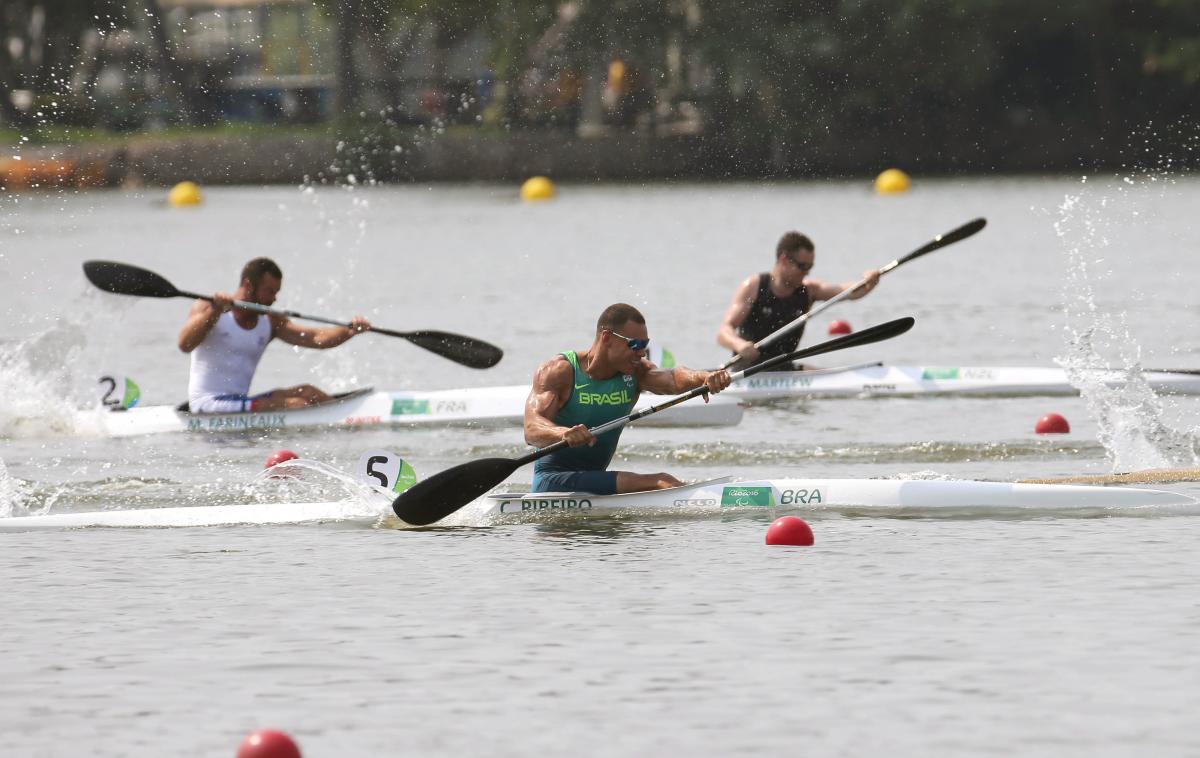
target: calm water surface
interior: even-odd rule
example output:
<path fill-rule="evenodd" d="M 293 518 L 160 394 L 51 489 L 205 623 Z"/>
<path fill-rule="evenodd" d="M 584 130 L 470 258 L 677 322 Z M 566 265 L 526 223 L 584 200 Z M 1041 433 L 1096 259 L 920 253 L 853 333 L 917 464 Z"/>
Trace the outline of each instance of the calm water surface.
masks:
<path fill-rule="evenodd" d="M 771 513 L 691 519 L 556 520 L 541 524 L 403 530 L 353 522 L 300 527 L 1 532 L 0 752 L 33 756 L 231 755 L 245 732 L 268 725 L 293 732 L 307 755 L 762 754 L 808 749 L 818 754 L 1194 755 L 1200 625 L 1193 541 L 1200 517 L 1159 513 L 1094 519 L 1033 512 L 1026 518 L 811 512 L 815 548 L 766 548 L 761 541 Z M 1199 366 L 1193 256 L 1200 181 L 1137 177 L 921 182 L 907 197 L 877 198 L 861 183 L 564 187 L 554 204 L 520 206 L 511 187 L 209 189 L 204 207 L 180 213 L 161 206 L 159 192 L 0 197 L 0 280 L 6 326 L 0 352 L 0 515 L 347 497 L 341 481 L 256 479 L 269 452 L 285 447 L 349 473 L 363 450 L 382 447 L 404 454 L 421 476 L 476 457 L 521 453 L 519 430 L 376 430 L 107 440 L 88 437 L 78 417 L 102 372 L 134 376 L 147 404 L 177 403 L 186 393 L 187 358 L 173 347 L 187 301 L 120 298 L 89 289 L 78 266 L 89 258 L 122 260 L 156 270 L 184 290 L 232 290 L 245 259 L 268 253 L 286 270 L 280 306 L 338 317 L 360 313 L 391 329 L 435 328 L 475 335 L 505 347 L 506 359 L 487 373 L 461 368 L 401 341 L 367 335 L 329 353 L 270 347 L 254 387 L 309 381 L 328 387 L 435 388 L 525 383 L 537 363 L 559 350 L 586 347 L 597 313 L 610 302 L 629 301 L 645 310 L 652 338 L 692 366 L 721 360 L 712 335 L 737 281 L 769 266 L 778 235 L 798 227 L 818 242 L 817 276 L 850 280 L 979 215 L 990 220 L 980 235 L 893 271 L 870 298 L 836 307 L 809 327 L 809 345 L 838 317 L 860 327 L 908 314 L 919 320 L 908 336 L 828 357 L 824 366 L 870 360 L 942 365 Z M 621 465 L 682 476 L 951 476 L 1001 480 L 1196 463 L 1200 401 L 1148 395 L 1136 389 L 1068 398 L 833 400 L 750 409 L 735 429 L 628 429 Z M 1066 438 L 1037 439 L 1031 426 L 1046 411 L 1062 412 L 1073 424 Z M 1168 486 L 1200 497 L 1200 484 Z"/>

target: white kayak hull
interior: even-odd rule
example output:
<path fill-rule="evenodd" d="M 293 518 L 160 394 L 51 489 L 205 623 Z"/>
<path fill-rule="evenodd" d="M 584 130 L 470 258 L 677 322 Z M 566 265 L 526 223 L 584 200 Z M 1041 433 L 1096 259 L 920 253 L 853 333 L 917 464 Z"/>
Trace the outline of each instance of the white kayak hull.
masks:
<path fill-rule="evenodd" d="M 430 426 L 502 427 L 521 424 L 529 387 L 510 386 L 428 391 L 382 391 L 360 390 L 319 406 L 296 410 L 217 414 L 192 414 L 170 406 L 135 407 L 124 411 L 97 410 L 84 416 L 83 427 L 94 421 L 100 435 L 116 437 L 176 432 L 259 432 L 301 427 L 371 426 L 385 425 L 413 427 Z M 640 425 L 675 426 L 731 426 L 740 423 L 743 413 L 743 406 L 735 398 L 716 396 L 707 403 L 700 400 L 684 403 L 647 417 Z M 642 395 L 635 408 L 641 409 L 663 400 L 662 396 Z"/>
<path fill-rule="evenodd" d="M 378 498 L 372 501 L 253 504 L 156 508 L 65 513 L 15 517 L 0 519 L 0 531 L 16 531 L 42 529 L 94 528 L 98 527 L 125 528 L 209 527 L 239 525 L 271 525 L 358 520 L 373 520 L 390 513 L 390 498 Z"/>
<path fill-rule="evenodd" d="M 1196 499 L 1174 492 L 1153 489 L 952 480 L 858 479 L 782 479 L 741 481 L 725 478 L 657 491 L 608 496 L 574 493 L 490 494 L 482 499 L 481 513 L 492 516 L 533 515 L 557 512 L 603 513 L 672 513 L 696 510 L 760 509 L 807 510 L 859 508 L 910 509 L 917 511 L 956 510 L 971 511 L 1040 509 L 1054 511 L 1198 506 Z"/>
<path fill-rule="evenodd" d="M 802 371 L 763 372 L 736 382 L 723 393 L 750 403 L 803 397 L 920 396 L 927 395 L 1037 396 L 1076 395 L 1079 391 L 1068 379 L 1064 369 L 1052 367 L 961 367 L 894 365 L 870 363 L 845 367 Z M 1140 375 L 1154 391 L 1161 393 L 1195 395 L 1200 393 L 1200 371 L 1142 371 Z M 1115 370 L 1091 371 L 1088 378 L 1113 387 L 1125 385 L 1130 379 L 1128 372 Z"/>
<path fill-rule="evenodd" d="M 1140 488 L 945 480 L 780 479 L 744 481 L 722 478 L 666 490 L 610 496 L 581 493 L 497 494 L 486 495 L 454 520 L 473 524 L 515 517 L 524 519 L 566 514 L 697 515 L 735 510 L 810 511 L 872 508 L 915 513 L 965 513 L 981 515 L 1010 511 L 1093 512 L 1198 511 L 1200 504 L 1194 498 L 1170 491 Z M 333 502 L 222 505 L 98 511 L 0 518 L 0 531 L 82 528 L 152 528 L 284 524 L 345 521 L 377 521 L 382 517 L 391 518 L 391 494 L 377 494 L 357 500 Z"/>

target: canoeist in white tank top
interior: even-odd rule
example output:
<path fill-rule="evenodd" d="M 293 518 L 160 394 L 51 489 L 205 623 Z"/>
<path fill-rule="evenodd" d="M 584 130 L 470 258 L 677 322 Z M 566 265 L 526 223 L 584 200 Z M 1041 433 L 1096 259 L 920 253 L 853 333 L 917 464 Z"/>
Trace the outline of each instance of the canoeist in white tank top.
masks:
<path fill-rule="evenodd" d="M 269 341 L 276 338 L 295 346 L 325 349 L 337 346 L 359 333 L 370 329 L 370 324 L 360 316 L 356 316 L 349 327 L 299 327 L 284 317 L 262 315 L 233 307 L 233 300 L 239 300 L 269 306 L 274 303 L 282 282 L 282 273 L 277 264 L 267 258 L 256 258 L 244 266 L 238 290 L 234 295 L 215 293 L 211 302 L 199 299 L 193 306 L 179 336 L 179 349 L 192 355 L 189 383 L 189 410 L 194 413 L 221 413 L 299 408 L 329 400 L 329 395 L 309 383 L 250 395 L 250 386 L 259 361 Z"/>

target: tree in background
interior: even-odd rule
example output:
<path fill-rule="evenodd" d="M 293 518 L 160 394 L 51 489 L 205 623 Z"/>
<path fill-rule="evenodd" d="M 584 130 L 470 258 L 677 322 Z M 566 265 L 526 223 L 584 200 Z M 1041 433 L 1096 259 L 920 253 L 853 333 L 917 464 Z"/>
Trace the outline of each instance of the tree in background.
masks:
<path fill-rule="evenodd" d="M 0 119 L 12 124 L 23 123 L 35 119 L 54 121 L 63 116 L 72 71 L 75 66 L 84 32 L 114 20 L 125 20 L 123 4 L 110 0 L 5 0 L 0 6 Z M 27 110 L 17 108 L 11 97 L 15 92 L 30 92 L 32 97 Z M 53 106 L 51 102 L 61 102 L 62 106 Z"/>
<path fill-rule="evenodd" d="M 1039 5 L 999 0 L 571 0 L 317 0 L 336 27 L 335 61 L 327 66 L 338 80 L 338 114 L 386 112 L 420 86 L 443 121 L 453 120 L 454 103 L 507 90 L 502 120 L 509 124 L 575 125 L 577 116 L 559 119 L 545 110 L 578 103 L 580 90 L 587 88 L 596 103 L 597 84 L 607 77 L 613 100 L 623 103 L 609 118 L 632 128 L 649 127 L 683 102 L 695 104 L 702 116 L 705 138 L 728 152 L 761 153 L 774 170 L 833 172 L 889 163 L 930 169 L 1066 167 L 1099 155 L 1115 156 L 1139 125 L 1190 117 L 1200 73 L 1200 4 L 1192 0 L 1065 0 Z M 146 36 L 145 53 L 130 58 L 128 67 L 153 72 L 165 88 L 156 99 L 187 120 L 190 83 L 181 76 L 176 53 L 183 31 L 158 12 L 158 0 L 5 0 L 0 8 L 0 86 L 39 98 L 59 94 L 98 53 L 79 40 L 99 33 L 110 41 L 123 26 Z M 489 69 L 475 82 L 448 82 L 449 54 L 474 34 L 490 42 Z M 419 46 L 426 50 L 420 83 L 398 74 Z M 8 98 L 2 98 L 0 117 L 11 122 L 27 116 Z M 47 120 L 68 117 L 60 111 L 41 109 Z M 530 91 L 534 108 L 512 94 Z"/>
<path fill-rule="evenodd" d="M 942 168 L 1039 165 L 1047 158 L 1060 165 L 1103 150 L 1111 154 L 1133 125 L 1155 118 L 1173 118 L 1191 111 L 1188 78 L 1200 75 L 1200 4 L 1179 0 L 1067 0 L 1035 7 L 1006 0 L 819 0 L 798 4 L 781 0 L 766 0 L 750 5 L 732 0 L 706 1 L 698 35 L 704 60 L 713 72 L 705 109 L 713 124 L 736 140 L 776 140 L 784 146 L 784 163 L 797 171 L 808 167 L 825 170 L 898 161 Z"/>

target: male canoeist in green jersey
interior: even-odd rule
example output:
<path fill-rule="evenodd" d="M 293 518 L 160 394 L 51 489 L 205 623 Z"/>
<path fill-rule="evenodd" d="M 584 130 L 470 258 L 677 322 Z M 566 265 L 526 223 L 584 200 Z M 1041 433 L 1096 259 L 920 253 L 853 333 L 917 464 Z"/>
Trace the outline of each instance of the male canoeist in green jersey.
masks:
<path fill-rule="evenodd" d="M 535 461 L 533 492 L 585 492 L 605 495 L 667 488 L 683 484 L 668 473 L 641 474 L 606 470 L 616 449 L 622 428 L 613 429 L 595 438 L 589 428 L 630 414 L 641 390 L 657 394 L 679 394 L 704 385 L 714 394 L 728 387 L 731 379 L 725 370 L 708 372 L 679 367 L 664 370 L 654 367 L 645 357 L 650 338 L 643 315 L 630 304 L 614 304 L 605 309 L 598 320 L 594 342 L 585 350 L 562 353 L 538 366 L 523 418 L 526 443 L 540 448 L 565 440 L 569 446 Z"/>

